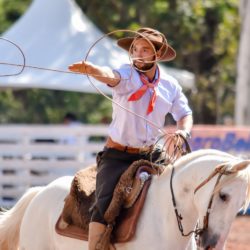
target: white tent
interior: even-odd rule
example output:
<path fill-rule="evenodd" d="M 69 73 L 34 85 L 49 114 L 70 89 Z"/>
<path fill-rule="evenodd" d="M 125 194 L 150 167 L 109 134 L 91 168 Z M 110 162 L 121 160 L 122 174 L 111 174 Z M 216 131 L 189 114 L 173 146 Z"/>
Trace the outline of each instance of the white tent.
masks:
<path fill-rule="evenodd" d="M 26 65 L 63 70 L 67 70 L 68 65 L 74 62 L 79 61 L 84 59 L 88 50 L 103 34 L 98 28 L 94 26 L 82 12 L 73 0 L 34 0 L 30 7 L 24 15 L 6 32 L 1 36 L 16 43 L 22 49 L 26 59 Z M 86 76 L 34 69 L 26 67 L 20 75 L 16 76 L 0 77 L 0 88 L 37 88 L 78 91 L 83 92 L 96 92 L 96 90 L 89 82 Z M 115 41 L 108 37 L 95 44 L 97 45 L 90 51 L 89 60 L 99 65 L 104 65 L 116 68 L 121 64 L 129 61 L 127 53 L 117 47 Z M 0 63 L 4 62 L 18 64 L 22 64 L 22 59 L 21 54 L 15 47 L 10 45 L 5 40 L 0 40 Z M 165 71 L 177 78 L 184 88 L 194 88 L 194 75 L 187 71 L 161 67 Z M 0 76 L 6 74 L 17 72 L 21 69 L 0 64 Z M 110 89 L 102 84 L 95 82 L 99 88 L 106 93 L 110 93 Z"/>

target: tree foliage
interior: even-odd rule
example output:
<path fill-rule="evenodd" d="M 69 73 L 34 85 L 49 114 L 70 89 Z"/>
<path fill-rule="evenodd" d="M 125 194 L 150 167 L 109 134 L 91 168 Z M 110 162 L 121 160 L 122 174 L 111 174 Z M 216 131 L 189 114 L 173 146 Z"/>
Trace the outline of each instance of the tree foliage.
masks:
<path fill-rule="evenodd" d="M 25 11 L 30 4 L 31 2 L 31 0 L 24 0 L 20 1 L 16 0 L 0 0 L 0 34 L 3 32 L 13 24 L 17 19 L 21 17 L 21 16 Z"/>
<path fill-rule="evenodd" d="M 227 115 L 233 116 L 234 108 L 237 46 L 239 38 L 238 0 L 188 0 L 184 1 L 178 0 L 139 0 L 135 1 L 129 0 L 75 0 L 86 15 L 105 33 L 118 29 L 130 29 L 135 30 L 143 25 L 158 29 L 166 35 L 169 42 L 177 50 L 177 58 L 168 65 L 175 67 L 189 70 L 195 73 L 197 92 L 186 92 L 193 110 L 196 123 L 207 123 L 211 124 L 223 122 L 223 117 Z M 104 117 L 110 119 L 111 111 L 111 103 L 98 95 L 58 91 L 33 90 L 29 91 L 13 91 L 9 90 L 0 92 L 0 111 L 3 115 L 0 122 L 39 122 L 44 123 L 59 122 L 65 111 L 75 111 L 85 122 L 100 122 Z M 16 1 L 0 0 L 0 32 L 6 30 L 24 11 L 28 7 L 30 0 Z M 123 35 L 116 33 L 117 37 Z"/>

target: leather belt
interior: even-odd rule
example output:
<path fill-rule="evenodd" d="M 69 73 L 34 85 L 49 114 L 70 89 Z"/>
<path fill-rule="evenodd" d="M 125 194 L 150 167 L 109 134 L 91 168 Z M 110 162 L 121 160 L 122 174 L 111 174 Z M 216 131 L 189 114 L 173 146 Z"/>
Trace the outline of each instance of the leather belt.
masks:
<path fill-rule="evenodd" d="M 154 147 L 153 145 L 149 146 L 145 146 L 140 148 L 131 147 L 122 145 L 118 143 L 113 141 L 109 136 L 105 145 L 108 148 L 112 148 L 116 149 L 120 151 L 127 152 L 133 154 L 143 154 L 148 153 L 152 151 Z"/>

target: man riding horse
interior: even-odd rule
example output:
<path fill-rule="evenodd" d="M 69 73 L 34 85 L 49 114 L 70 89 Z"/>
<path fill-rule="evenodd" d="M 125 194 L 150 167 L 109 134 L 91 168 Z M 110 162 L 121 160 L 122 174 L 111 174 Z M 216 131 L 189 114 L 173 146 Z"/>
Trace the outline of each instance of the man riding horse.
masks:
<path fill-rule="evenodd" d="M 112 198 L 114 189 L 121 175 L 133 162 L 142 159 L 149 160 L 156 162 L 161 157 L 161 150 L 154 146 L 160 134 L 160 129 L 164 127 L 165 117 L 170 112 L 177 123 L 177 129 L 176 133 L 188 138 L 193 124 L 192 113 L 187 100 L 177 80 L 171 76 L 162 74 L 156 62 L 171 61 L 176 57 L 176 52 L 168 43 L 164 35 L 158 31 L 150 28 L 142 28 L 134 32 L 135 36 L 123 38 L 118 40 L 118 46 L 126 50 L 132 58 L 133 65 L 123 65 L 119 68 L 114 70 L 106 67 L 101 67 L 88 62 L 78 62 L 69 66 L 70 71 L 88 74 L 112 88 L 113 92 L 113 100 L 121 105 L 113 104 L 113 119 L 109 127 L 109 135 L 103 151 L 99 152 L 97 160 L 96 199 L 89 228 L 89 250 L 94 249 L 100 237 L 105 231 L 107 223 L 104 219 L 104 214 Z M 129 110 L 147 119 L 141 119 L 127 110 Z M 152 127 L 152 123 L 157 125 Z"/>

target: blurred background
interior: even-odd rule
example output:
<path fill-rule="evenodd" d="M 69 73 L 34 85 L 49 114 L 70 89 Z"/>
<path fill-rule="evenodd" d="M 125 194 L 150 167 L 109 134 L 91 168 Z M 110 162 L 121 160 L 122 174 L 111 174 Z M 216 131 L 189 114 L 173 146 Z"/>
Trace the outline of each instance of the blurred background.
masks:
<path fill-rule="evenodd" d="M 0 39 L 0 206 L 11 206 L 29 186 L 44 185 L 61 175 L 73 174 L 79 169 L 95 161 L 96 152 L 102 148 L 106 137 L 108 124 L 111 119 L 112 104 L 93 87 L 85 76 L 50 71 L 45 69 L 55 69 L 67 72 L 67 66 L 76 61 L 84 60 L 89 52 L 87 59 L 100 65 L 106 65 L 114 68 L 128 60 L 126 53 L 117 48 L 115 40 L 123 36 L 125 32 L 116 32 L 106 38 L 103 34 L 119 29 L 135 30 L 143 26 L 151 27 L 157 29 L 165 34 L 169 42 L 178 52 L 175 60 L 161 65 L 162 69 L 177 78 L 188 98 L 193 111 L 195 125 L 193 130 L 191 144 L 193 150 L 201 148 L 215 148 L 245 157 L 250 157 L 250 106 L 248 101 L 250 94 L 249 58 L 250 30 L 250 1 L 224 0 L 136 0 L 90 0 L 0 0 L 0 36 L 17 44 L 22 51 L 6 40 Z M 26 65 L 44 68 L 44 70 L 28 67 L 20 74 L 15 76 L 22 68 L 3 64 L 4 63 L 23 65 L 24 59 L 21 52 L 25 55 Z M 174 125 L 172 117 L 166 117 L 166 131 Z M 105 93 L 109 95 L 111 90 L 91 79 Z M 101 37 L 103 37 L 92 49 L 91 46 Z"/>
<path fill-rule="evenodd" d="M 195 74 L 195 87 L 185 90 L 193 109 L 195 124 L 224 124 L 224 122 L 234 122 L 236 97 L 237 61 L 241 29 L 240 1 L 234 0 L 217 1 L 203 0 L 194 1 L 190 0 L 185 1 L 171 0 L 140 0 L 136 1 L 124 0 L 117 1 L 107 0 L 94 0 L 90 1 L 84 0 L 76 0 L 77 7 L 70 13 L 73 17 L 80 7 L 87 22 L 92 22 L 100 32 L 107 33 L 119 29 L 128 29 L 135 30 L 142 26 L 148 26 L 158 29 L 166 35 L 169 42 L 177 50 L 177 58 L 166 65 L 170 67 L 187 70 Z M 74 111 L 82 122 L 89 123 L 99 123 L 104 119 L 111 118 L 111 103 L 100 95 L 64 91 L 37 89 L 15 89 L 7 88 L 0 91 L 0 123 L 27 123 L 31 124 L 38 123 L 46 124 L 55 123 L 60 123 L 66 111 Z M 61 41 L 50 39 L 51 29 L 57 33 L 60 27 L 54 23 L 53 19 L 63 18 L 68 19 L 65 8 L 69 5 L 67 12 L 71 12 L 73 1 L 62 1 L 0 0 L 0 32 L 4 38 L 8 30 L 20 20 L 31 5 L 39 5 L 39 9 L 34 6 L 32 12 L 27 18 L 29 22 L 33 16 L 32 23 L 28 22 L 16 28 L 28 29 L 34 32 L 29 34 L 17 29 L 15 35 L 7 36 L 23 48 L 19 40 L 25 40 L 20 36 L 25 35 L 31 49 L 35 50 L 35 46 L 30 46 L 35 42 L 43 42 L 45 55 L 48 48 L 57 49 L 57 45 Z M 40 25 L 50 19 L 52 25 L 47 27 L 49 33 L 43 32 L 43 37 L 40 37 L 42 27 Z M 66 62 L 71 63 L 67 57 L 66 47 L 59 52 Z M 87 51 L 82 42 L 82 47 L 73 49 Z M 79 55 L 79 60 L 84 59 L 84 53 Z M 20 54 L 13 63 L 17 63 L 20 58 Z M 117 38 L 124 34 L 120 33 L 115 34 Z M 38 41 L 34 38 L 38 36 L 42 41 Z M 240 125 L 249 124 L 250 120 Z M 38 75 L 44 72 L 37 72 Z M 65 35 L 67 31 L 65 26 Z"/>

